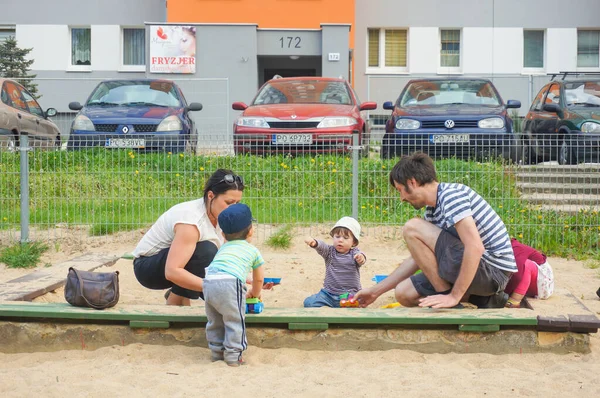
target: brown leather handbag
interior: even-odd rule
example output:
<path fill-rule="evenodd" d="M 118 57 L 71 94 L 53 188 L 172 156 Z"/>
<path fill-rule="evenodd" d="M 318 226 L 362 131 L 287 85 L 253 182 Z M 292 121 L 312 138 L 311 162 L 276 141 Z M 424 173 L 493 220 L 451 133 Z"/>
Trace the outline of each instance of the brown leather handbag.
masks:
<path fill-rule="evenodd" d="M 86 307 L 97 309 L 103 309 L 115 306 L 119 299 L 119 286 L 118 271 L 106 273 L 93 272 L 77 270 L 70 266 L 64 291 L 66 301 L 73 306 Z"/>

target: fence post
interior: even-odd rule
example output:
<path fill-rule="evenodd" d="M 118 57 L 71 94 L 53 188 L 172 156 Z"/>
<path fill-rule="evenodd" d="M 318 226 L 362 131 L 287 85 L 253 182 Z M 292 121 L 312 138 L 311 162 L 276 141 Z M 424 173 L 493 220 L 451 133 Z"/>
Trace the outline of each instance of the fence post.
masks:
<path fill-rule="evenodd" d="M 363 149 L 363 147 L 359 145 L 359 130 L 352 130 L 352 146 L 348 148 L 352 150 L 352 217 L 358 220 L 358 182 L 359 160 L 359 151 Z"/>
<path fill-rule="evenodd" d="M 29 181 L 28 152 L 30 149 L 28 143 L 28 135 L 25 131 L 20 134 L 19 144 L 20 158 L 20 217 L 21 229 L 20 240 L 21 244 L 29 242 Z"/>

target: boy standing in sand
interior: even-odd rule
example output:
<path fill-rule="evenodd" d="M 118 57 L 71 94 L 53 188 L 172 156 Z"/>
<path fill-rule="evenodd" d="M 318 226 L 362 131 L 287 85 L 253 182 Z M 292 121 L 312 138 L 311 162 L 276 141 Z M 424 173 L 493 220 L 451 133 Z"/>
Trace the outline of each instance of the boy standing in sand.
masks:
<path fill-rule="evenodd" d="M 263 267 L 264 261 L 258 249 L 249 243 L 254 233 L 251 210 L 247 205 L 239 203 L 230 206 L 221 212 L 218 217 L 218 223 L 223 233 L 226 243 L 220 248 L 215 257 L 207 269 L 204 284 L 205 308 L 208 321 L 206 327 L 206 333 L 212 361 L 224 360 L 229 366 L 238 366 L 246 364 L 241 355 L 247 347 L 245 320 L 245 314 L 246 298 L 260 298 L 264 280 Z M 251 290 L 247 291 L 245 281 L 252 270 L 252 285 Z"/>
<path fill-rule="evenodd" d="M 323 288 L 317 293 L 305 299 L 304 307 L 325 307 L 340 308 L 340 295 L 346 293 L 354 294 L 361 289 L 359 268 L 366 262 L 366 256 L 356 247 L 359 242 L 361 226 L 353 217 L 343 217 L 335 224 L 330 233 L 333 238 L 333 246 L 322 241 L 307 237 L 304 242 L 316 250 L 325 260 L 326 272 Z"/>

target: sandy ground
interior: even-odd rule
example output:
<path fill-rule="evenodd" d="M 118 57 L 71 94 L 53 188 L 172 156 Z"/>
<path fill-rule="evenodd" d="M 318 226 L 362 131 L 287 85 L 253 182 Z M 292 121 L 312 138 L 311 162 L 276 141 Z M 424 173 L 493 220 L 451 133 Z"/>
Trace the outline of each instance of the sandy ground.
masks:
<path fill-rule="evenodd" d="M 223 362 L 211 363 L 209 351 L 204 347 L 134 345 L 109 347 L 91 351 L 64 351 L 27 354 L 0 354 L 0 397 L 17 397 L 37 395 L 52 397 L 69 395 L 91 397 L 112 396 L 231 396 L 235 394 L 267 396 L 376 397 L 402 393 L 417 397 L 442 396 L 460 394 L 467 397 L 527 396 L 565 397 L 563 396 L 600 397 L 600 337 L 592 335 L 592 354 L 510 354 L 498 356 L 485 354 L 422 354 L 404 350 L 327 352 L 290 349 L 261 349 L 251 345 L 245 355 L 248 365 L 240 368 L 229 368 Z M 266 261 L 266 277 L 282 277 L 282 284 L 263 294 L 266 307 L 300 307 L 304 298 L 320 289 L 325 274 L 322 258 L 302 242 L 307 231 L 299 231 L 289 250 L 274 250 L 263 244 L 271 229 L 261 227 L 256 242 Z M 367 255 L 368 260 L 362 271 L 362 286 L 371 286 L 373 275 L 389 273 L 407 253 L 398 230 L 367 230 L 359 246 Z M 68 239 L 53 244 L 41 262 L 55 264 L 86 252 L 98 252 L 120 255 L 131 251 L 143 232 L 135 231 L 109 237 Z M 600 314 L 600 301 L 595 293 L 600 285 L 600 272 L 583 262 L 550 257 L 555 272 L 557 287 L 568 289 L 595 313 Z M 113 268 L 121 272 L 121 304 L 163 303 L 162 291 L 142 289 L 133 276 L 131 260 L 120 260 Z M 13 279 L 29 271 L 7 269 L 0 263 L 0 282 Z M 63 301 L 63 290 L 59 289 L 35 300 L 40 301 Z M 312 236 L 328 241 L 327 228 L 312 226 Z M 391 292 L 382 296 L 374 305 L 379 306 L 394 301 Z"/>

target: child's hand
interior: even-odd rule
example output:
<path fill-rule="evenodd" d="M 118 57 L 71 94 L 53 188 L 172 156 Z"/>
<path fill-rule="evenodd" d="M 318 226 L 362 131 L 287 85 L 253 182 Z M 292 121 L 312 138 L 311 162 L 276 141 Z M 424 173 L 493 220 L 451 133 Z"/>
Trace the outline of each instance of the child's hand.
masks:
<path fill-rule="evenodd" d="M 256 298 L 261 299 L 261 295 L 259 294 L 258 296 L 254 296 L 252 293 L 252 289 L 249 289 L 246 295 L 246 298 Z"/>
<path fill-rule="evenodd" d="M 357 253 L 354 257 L 354 259 L 358 264 L 362 266 L 366 261 L 366 258 L 363 253 Z"/>
<path fill-rule="evenodd" d="M 273 288 L 274 284 L 273 282 L 267 282 L 269 283 L 264 283 L 262 289 L 265 290 L 271 290 Z"/>
<path fill-rule="evenodd" d="M 312 237 L 308 237 L 304 240 L 307 245 L 308 245 L 312 248 L 316 247 L 316 241 Z"/>

